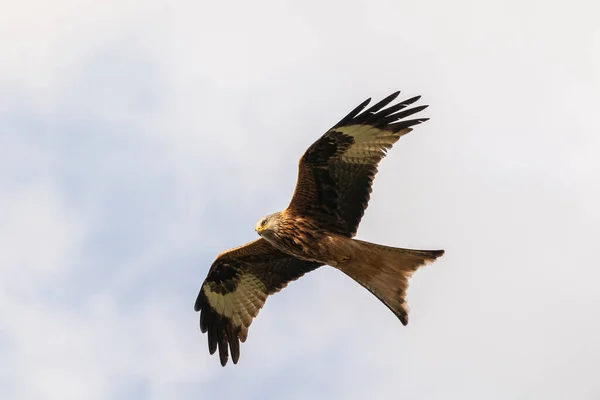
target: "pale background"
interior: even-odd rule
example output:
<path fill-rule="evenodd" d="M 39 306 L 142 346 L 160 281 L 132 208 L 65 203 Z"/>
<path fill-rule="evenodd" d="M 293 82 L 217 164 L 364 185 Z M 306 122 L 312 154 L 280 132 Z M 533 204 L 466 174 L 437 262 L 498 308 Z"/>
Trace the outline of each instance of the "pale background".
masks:
<path fill-rule="evenodd" d="M 260 2 L 62 1 L 4 2 L 0 16 L 0 399 L 199 399 L 224 398 L 299 399 L 600 399 L 599 239 L 600 205 L 600 7 L 596 1 L 346 1 Z M 421 94 L 431 120 L 400 141 L 383 163 L 358 237 L 389 245 L 447 250 L 443 258 L 414 275 L 409 291 L 410 323 L 406 328 L 368 292 L 331 267 L 310 274 L 269 300 L 251 329 L 238 365 L 221 368 L 217 356 L 209 356 L 192 303 L 216 253 L 256 238 L 252 227 L 261 216 L 285 208 L 295 185 L 297 160 L 309 144 L 366 97 L 380 99 L 399 88 L 403 98 Z"/>

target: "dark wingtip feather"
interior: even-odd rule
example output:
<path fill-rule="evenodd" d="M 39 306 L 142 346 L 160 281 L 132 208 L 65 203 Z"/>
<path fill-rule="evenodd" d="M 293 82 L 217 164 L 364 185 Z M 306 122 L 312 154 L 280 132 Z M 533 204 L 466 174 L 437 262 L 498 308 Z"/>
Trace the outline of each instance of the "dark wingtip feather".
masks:
<path fill-rule="evenodd" d="M 208 325 L 206 319 L 206 317 L 207 313 L 203 311 L 202 313 L 201 311 L 200 322 L 200 329 L 202 333 L 206 333 L 208 328 L 207 329 Z"/>
<path fill-rule="evenodd" d="M 215 310 L 208 304 L 206 296 L 202 288 L 197 301 L 201 309 L 200 320 L 200 329 L 202 333 L 207 333 L 208 339 L 208 348 L 211 355 L 215 353 L 218 343 L 219 317 Z"/>
<path fill-rule="evenodd" d="M 229 357 L 228 348 L 228 344 L 229 342 L 228 338 L 227 331 L 221 327 L 222 328 L 217 330 L 218 334 L 218 345 L 220 362 L 223 367 L 226 365 Z"/>
<path fill-rule="evenodd" d="M 373 98 L 369 97 L 356 107 L 355 110 L 360 110 L 364 109 L 371 101 L 372 99 Z"/>
<path fill-rule="evenodd" d="M 202 306 L 202 301 L 203 289 L 201 288 L 194 305 L 194 311 L 198 312 L 201 310 Z"/>
<path fill-rule="evenodd" d="M 407 106 L 416 102 L 421 98 L 421 95 L 418 95 L 403 101 L 402 102 L 403 105 Z"/>
<path fill-rule="evenodd" d="M 195 309 L 200 312 L 200 330 L 204 333 L 208 333 L 208 346 L 209 352 L 212 356 L 218 349 L 220 362 L 223 367 L 227 364 L 229 357 L 229 348 L 231 351 L 231 356 L 235 365 L 238 361 L 240 356 L 240 344 L 238 331 L 232 325 L 230 319 L 217 313 L 208 302 L 204 289 L 201 289 L 197 299 Z"/>
<path fill-rule="evenodd" d="M 196 301 L 195 308 L 196 312 L 200 311 L 200 329 L 202 333 L 206 333 L 208 328 L 208 323 L 207 319 L 209 314 L 209 311 L 204 304 L 206 303 L 206 297 L 202 288 Z"/>
<path fill-rule="evenodd" d="M 341 126 L 345 125 L 348 121 L 350 121 L 354 118 L 370 103 L 371 99 L 372 98 L 368 98 L 356 107 L 336 124 L 332 129 Z"/>
<path fill-rule="evenodd" d="M 208 344 L 209 352 L 211 355 L 215 353 L 217 349 L 218 341 L 217 334 L 217 330 L 215 324 L 211 322 L 208 326 L 207 335 L 208 333 Z"/>
<path fill-rule="evenodd" d="M 429 118 L 420 118 L 418 119 L 406 120 L 395 123 L 388 125 L 389 128 L 396 132 L 419 124 L 425 122 L 429 120 Z"/>
<path fill-rule="evenodd" d="M 400 130 L 427 120 L 426 118 L 421 118 L 417 120 L 410 120 L 410 125 L 401 121 L 395 124 L 395 122 L 426 109 L 428 105 L 419 106 L 404 110 L 408 106 L 418 101 L 422 97 L 419 95 L 409 98 L 389 107 L 385 108 L 399 96 L 400 91 L 396 91 L 371 107 L 362 112 L 368 102 L 364 102 L 335 125 L 332 129 L 342 126 L 357 124 L 363 124 L 370 125 L 381 128 L 384 127 L 396 130 Z"/>
<path fill-rule="evenodd" d="M 228 335 L 229 340 L 229 344 L 231 352 L 232 360 L 235 365 L 238 361 L 240 356 L 240 344 L 238 336 L 232 331 L 234 330 L 230 327 Z"/>
<path fill-rule="evenodd" d="M 398 97 L 401 92 L 400 91 L 396 91 L 371 107 L 367 110 L 366 109 L 365 113 L 373 113 L 373 114 L 377 112 L 387 105 L 392 102 Z"/>
<path fill-rule="evenodd" d="M 427 106 L 429 105 L 421 105 L 423 106 L 419 106 L 408 109 L 401 111 L 389 115 L 384 119 L 390 119 L 390 122 L 398 120 L 404 118 L 422 111 L 429 107 Z"/>

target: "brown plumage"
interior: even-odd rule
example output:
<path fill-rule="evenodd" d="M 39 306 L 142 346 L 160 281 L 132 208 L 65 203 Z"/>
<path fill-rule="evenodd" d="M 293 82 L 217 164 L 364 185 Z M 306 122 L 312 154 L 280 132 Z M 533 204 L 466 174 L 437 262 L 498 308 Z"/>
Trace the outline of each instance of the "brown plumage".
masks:
<path fill-rule="evenodd" d="M 410 132 L 414 126 L 428 119 L 403 119 L 423 110 L 427 105 L 405 109 L 421 97 L 414 97 L 386 108 L 398 96 L 398 91 L 363 112 L 370 100 L 363 102 L 309 147 L 300 160 L 297 185 L 288 209 L 262 218 L 255 228 L 261 239 L 220 254 L 213 263 L 196 299 L 195 310 L 200 312 L 200 331 L 208 333 L 209 352 L 213 354 L 218 348 L 222 366 L 227 363 L 230 350 L 234 364 L 239 360 L 239 341 L 245 342 L 251 321 L 263 306 L 267 296 L 281 290 L 289 282 L 325 264 L 330 265 L 342 271 L 371 292 L 393 312 L 405 326 L 408 322 L 408 310 L 405 299 L 409 279 L 417 268 L 445 254 L 443 250 L 413 250 L 383 246 L 354 239 L 361 219 L 367 207 L 378 165 L 387 152 L 400 137 Z"/>

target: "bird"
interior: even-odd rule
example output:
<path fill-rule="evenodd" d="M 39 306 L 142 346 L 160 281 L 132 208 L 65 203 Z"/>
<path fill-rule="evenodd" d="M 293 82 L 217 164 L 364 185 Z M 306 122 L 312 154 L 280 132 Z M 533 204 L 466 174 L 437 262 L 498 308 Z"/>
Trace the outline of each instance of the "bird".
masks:
<path fill-rule="evenodd" d="M 287 284 L 324 265 L 338 269 L 368 290 L 395 314 L 403 325 L 408 325 L 408 307 L 405 299 L 409 279 L 418 268 L 433 261 L 444 254 L 444 250 L 417 250 L 392 247 L 355 239 L 359 224 L 368 205 L 379 163 L 398 140 L 428 118 L 406 119 L 426 109 L 428 105 L 412 106 L 422 96 L 416 96 L 392 105 L 401 92 L 397 91 L 365 110 L 372 99 L 365 100 L 327 131 L 308 148 L 299 160 L 297 183 L 289 205 L 285 210 L 268 215 L 259 220 L 255 228 L 258 239 L 219 254 L 212 264 L 198 294 L 194 308 L 200 314 L 199 325 L 202 333 L 207 333 L 209 354 L 214 354 L 218 349 L 220 362 L 223 367 L 227 364 L 230 352 L 233 363 L 237 365 L 240 355 L 240 342 L 246 341 L 250 325 L 265 303 L 267 297 L 283 289 Z"/>

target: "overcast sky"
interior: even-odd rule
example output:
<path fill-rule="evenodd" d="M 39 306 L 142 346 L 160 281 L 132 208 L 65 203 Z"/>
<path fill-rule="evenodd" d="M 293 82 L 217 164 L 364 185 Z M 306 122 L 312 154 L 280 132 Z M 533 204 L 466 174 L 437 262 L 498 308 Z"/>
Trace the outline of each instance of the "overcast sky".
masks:
<path fill-rule="evenodd" d="M 4 399 L 206 399 L 210 398 L 313 399 L 600 399 L 599 241 L 600 237 L 600 52 L 599 4 L 593 1 L 368 1 L 238 2 L 95 1 L 16 1 L 2 7 L 0 22 L 0 397 Z M 377 299 L 344 275 L 328 266 L 312 273 L 268 300 L 242 347 L 240 363 L 222 368 L 216 356 L 210 356 L 192 304 L 216 253 L 255 239 L 254 224 L 261 216 L 285 208 L 295 185 L 297 160 L 311 142 L 367 97 L 378 100 L 397 89 L 405 98 L 420 94 L 430 120 L 399 141 L 382 164 L 358 238 L 394 246 L 446 250 L 446 255 L 414 276 L 409 289 L 410 323 L 406 328 Z"/>

